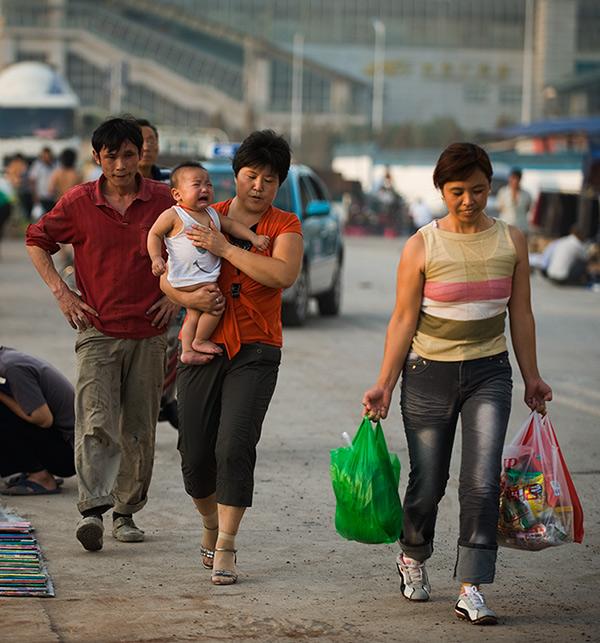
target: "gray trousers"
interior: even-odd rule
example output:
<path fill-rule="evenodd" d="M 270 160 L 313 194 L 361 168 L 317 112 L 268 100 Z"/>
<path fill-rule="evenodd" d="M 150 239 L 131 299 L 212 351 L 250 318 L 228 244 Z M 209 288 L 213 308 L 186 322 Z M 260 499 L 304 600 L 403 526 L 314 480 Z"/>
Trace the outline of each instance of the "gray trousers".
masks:
<path fill-rule="evenodd" d="M 156 424 L 159 410 L 165 364 L 166 339 L 164 335 L 143 339 L 120 339 L 107 336 L 91 328 L 78 333 L 75 347 L 78 367 L 76 394 L 75 456 L 79 493 L 78 508 L 80 512 L 102 506 L 112 506 L 117 512 L 127 514 L 137 512 L 145 505 L 153 467 Z"/>
<path fill-rule="evenodd" d="M 404 523 L 401 547 L 407 556 L 422 562 L 432 555 L 438 505 L 444 494 L 449 475 L 450 461 L 457 422 L 460 415 L 462 431 L 462 448 L 459 487 L 460 514 L 457 565 L 454 573 L 460 581 L 476 584 L 493 582 L 497 550 L 496 537 L 498 518 L 502 450 L 511 408 L 512 374 L 507 352 L 495 356 L 459 362 L 430 361 L 411 354 L 403 369 L 401 408 L 409 452 L 411 469 L 404 504 Z"/>

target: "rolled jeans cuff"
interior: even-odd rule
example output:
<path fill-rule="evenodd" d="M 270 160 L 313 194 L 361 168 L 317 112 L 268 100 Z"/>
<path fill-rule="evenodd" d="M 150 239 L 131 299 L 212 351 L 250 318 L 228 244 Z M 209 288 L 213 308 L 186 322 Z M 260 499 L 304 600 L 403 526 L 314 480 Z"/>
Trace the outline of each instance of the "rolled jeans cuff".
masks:
<path fill-rule="evenodd" d="M 470 583 L 476 585 L 493 583 L 494 579 L 497 554 L 497 546 L 489 545 L 463 545 L 459 543 L 457 550 L 457 559 L 454 576 L 462 583 Z"/>
<path fill-rule="evenodd" d="M 422 545 L 414 546 L 407 544 L 400 539 L 399 541 L 402 551 L 407 557 L 420 562 L 423 562 L 431 557 L 433 553 L 433 543 L 429 542 Z"/>

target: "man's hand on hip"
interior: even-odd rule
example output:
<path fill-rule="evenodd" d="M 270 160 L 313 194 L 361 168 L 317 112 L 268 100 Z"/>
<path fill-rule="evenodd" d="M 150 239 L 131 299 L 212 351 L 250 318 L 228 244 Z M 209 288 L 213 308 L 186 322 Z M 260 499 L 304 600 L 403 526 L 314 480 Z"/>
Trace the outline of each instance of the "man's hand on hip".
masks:
<path fill-rule="evenodd" d="M 75 292 L 65 286 L 56 296 L 57 301 L 60 308 L 72 328 L 80 330 L 84 330 L 92 326 L 89 316 L 98 317 L 98 313 L 81 299 Z"/>

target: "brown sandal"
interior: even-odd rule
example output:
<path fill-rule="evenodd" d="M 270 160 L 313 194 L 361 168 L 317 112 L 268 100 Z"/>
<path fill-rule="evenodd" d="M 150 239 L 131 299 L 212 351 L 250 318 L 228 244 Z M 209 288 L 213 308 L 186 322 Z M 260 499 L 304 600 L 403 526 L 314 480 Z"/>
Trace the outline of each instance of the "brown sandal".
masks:
<path fill-rule="evenodd" d="M 214 569 L 211 578 L 211 582 L 215 585 L 231 585 L 236 583 L 238 579 L 238 575 L 235 571 L 223 569 Z M 213 551 L 218 552 L 228 552 L 234 554 L 234 565 L 237 561 L 237 550 L 228 548 L 218 547 Z"/>

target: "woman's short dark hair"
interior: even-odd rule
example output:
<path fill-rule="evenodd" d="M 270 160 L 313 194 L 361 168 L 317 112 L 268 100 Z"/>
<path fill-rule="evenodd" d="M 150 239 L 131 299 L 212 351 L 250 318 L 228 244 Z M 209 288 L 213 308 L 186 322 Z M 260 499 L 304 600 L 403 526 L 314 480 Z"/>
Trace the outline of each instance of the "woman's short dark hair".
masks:
<path fill-rule="evenodd" d="M 461 181 L 466 179 L 478 170 L 482 171 L 490 184 L 492 178 L 493 172 L 491 163 L 488 155 L 482 147 L 472 143 L 453 143 L 447 147 L 441 154 L 434 169 L 433 178 L 434 186 L 438 189 L 442 190 L 445 183 L 453 181 Z"/>
<path fill-rule="evenodd" d="M 135 145 L 140 154 L 143 146 L 143 137 L 141 129 L 135 119 L 126 117 L 118 117 L 106 120 L 93 132 L 91 142 L 94 150 L 98 155 L 103 148 L 111 152 L 117 151 L 125 141 L 129 141 Z"/>
<path fill-rule="evenodd" d="M 270 167 L 273 172 L 278 175 L 280 186 L 287 177 L 291 160 L 291 151 L 288 142 L 281 136 L 272 130 L 268 129 L 253 132 L 244 139 L 233 158 L 232 165 L 235 176 L 237 176 L 240 169 L 244 167 L 250 167 L 257 168 Z"/>
<path fill-rule="evenodd" d="M 66 148 L 59 154 L 59 162 L 62 167 L 70 169 L 74 167 L 76 162 L 77 157 L 77 153 L 74 149 L 70 148 Z"/>

